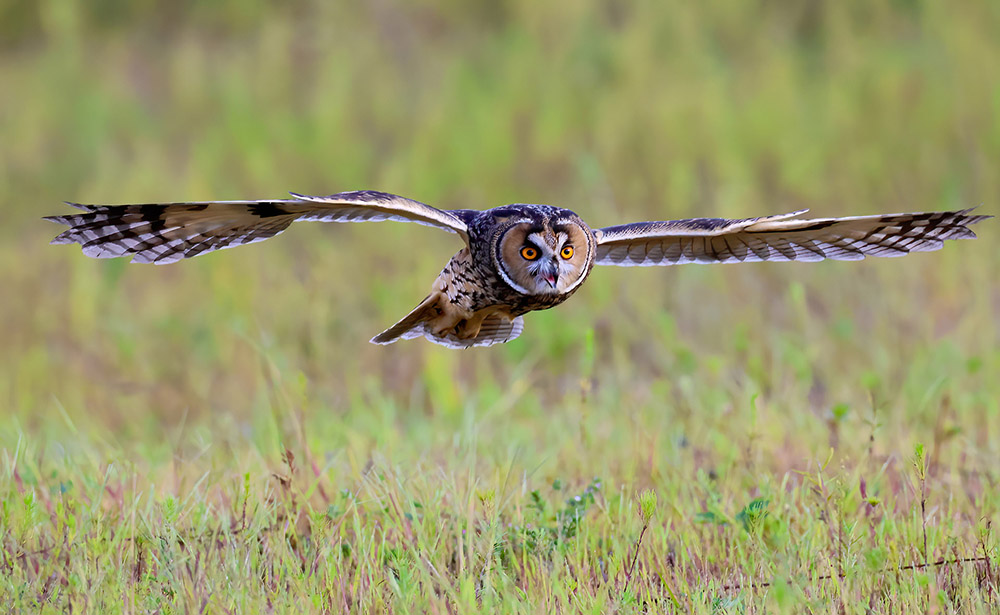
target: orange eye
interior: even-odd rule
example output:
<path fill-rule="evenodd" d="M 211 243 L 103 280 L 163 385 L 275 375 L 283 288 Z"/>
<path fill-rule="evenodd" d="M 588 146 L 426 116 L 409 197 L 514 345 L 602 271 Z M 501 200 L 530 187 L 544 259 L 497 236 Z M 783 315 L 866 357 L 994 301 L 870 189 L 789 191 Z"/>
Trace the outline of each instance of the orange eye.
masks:
<path fill-rule="evenodd" d="M 525 246 L 519 251 L 522 257 L 527 260 L 534 260 L 538 258 L 539 254 L 538 250 L 534 248 L 529 246 Z"/>
<path fill-rule="evenodd" d="M 574 250 L 572 246 L 565 246 L 561 251 L 561 256 L 565 259 L 571 259 L 574 253 Z"/>

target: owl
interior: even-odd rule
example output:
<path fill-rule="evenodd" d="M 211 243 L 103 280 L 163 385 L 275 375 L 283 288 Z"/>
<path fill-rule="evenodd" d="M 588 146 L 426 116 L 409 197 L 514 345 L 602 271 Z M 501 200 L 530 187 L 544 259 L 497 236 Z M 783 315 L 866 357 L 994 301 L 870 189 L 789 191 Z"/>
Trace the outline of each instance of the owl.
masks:
<path fill-rule="evenodd" d="M 377 345 L 419 337 L 452 348 L 487 346 L 512 340 L 522 334 L 524 313 L 556 306 L 577 292 L 595 265 L 631 266 L 778 261 L 860 260 L 868 256 L 899 257 L 911 252 L 939 250 L 947 239 L 976 238 L 968 226 L 992 216 L 972 215 L 970 210 L 810 219 L 797 218 L 806 211 L 746 219 L 701 218 L 667 221 L 650 221 L 593 229 L 571 210 L 546 205 L 514 204 L 483 210 L 441 210 L 407 198 L 376 191 L 352 191 L 320 197 L 291 193 L 292 199 L 125 205 L 73 205 L 84 213 L 45 218 L 71 227 L 54 238 L 53 244 L 79 243 L 85 255 L 98 258 L 132 256 L 132 262 L 165 264 L 220 249 L 257 242 L 278 235 L 296 221 L 354 222 L 388 220 L 414 222 L 457 234 L 464 244 L 436 278 L 427 297 L 405 317 L 370 340 Z"/>

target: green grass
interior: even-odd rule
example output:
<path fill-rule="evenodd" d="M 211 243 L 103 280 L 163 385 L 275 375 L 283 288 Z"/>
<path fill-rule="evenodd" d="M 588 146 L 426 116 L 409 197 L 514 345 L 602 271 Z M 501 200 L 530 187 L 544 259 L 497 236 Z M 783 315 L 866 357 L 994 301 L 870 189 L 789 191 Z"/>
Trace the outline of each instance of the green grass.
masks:
<path fill-rule="evenodd" d="M 549 3 L 374 2 L 347 9 L 335 3 L 139 3 L 0 2 L 0 205 L 0 414 L 0 601 L 16 612 L 402 612 L 989 613 L 1000 601 L 997 523 L 1000 519 L 1000 237 L 995 219 L 977 226 L 980 241 L 951 243 L 941 252 L 865 262 L 598 270 L 564 307 L 527 316 L 523 337 L 502 347 L 456 352 L 415 341 L 377 348 L 366 340 L 412 308 L 458 245 L 454 237 L 413 225 L 303 225 L 274 240 L 165 267 L 86 259 L 74 248 L 46 245 L 58 229 L 38 218 L 66 210 L 60 203 L 265 198 L 363 188 L 387 190 L 453 209 L 538 201 L 570 207 L 594 225 L 700 215 L 745 216 L 808 208 L 821 216 L 982 206 L 991 215 L 1000 199 L 1000 13 L 994 3 L 853 2 L 833 3 Z"/>

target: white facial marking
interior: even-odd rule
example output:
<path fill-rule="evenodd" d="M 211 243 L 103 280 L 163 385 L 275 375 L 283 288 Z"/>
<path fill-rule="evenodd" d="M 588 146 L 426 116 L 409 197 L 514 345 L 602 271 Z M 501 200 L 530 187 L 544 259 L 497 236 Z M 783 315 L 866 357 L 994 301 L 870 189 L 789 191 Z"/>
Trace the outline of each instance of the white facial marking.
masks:
<path fill-rule="evenodd" d="M 583 238 L 571 225 L 580 226 L 574 219 L 558 218 L 547 228 L 521 236 L 521 246 L 510 245 L 506 248 L 509 261 L 505 263 L 498 263 L 500 276 L 512 289 L 527 295 L 561 295 L 572 291 L 584 281 L 588 255 L 590 248 L 585 234 Z M 535 253 L 535 258 L 525 257 L 525 248 L 531 248 Z M 567 246 L 573 249 L 568 259 L 563 256 L 563 251 Z"/>

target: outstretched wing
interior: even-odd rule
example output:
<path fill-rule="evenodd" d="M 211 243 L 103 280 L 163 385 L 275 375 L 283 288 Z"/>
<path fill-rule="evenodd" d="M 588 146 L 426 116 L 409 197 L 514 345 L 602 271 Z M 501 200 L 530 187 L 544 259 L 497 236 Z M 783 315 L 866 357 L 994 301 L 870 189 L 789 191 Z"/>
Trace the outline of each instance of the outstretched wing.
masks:
<path fill-rule="evenodd" d="M 654 222 L 643 222 L 603 228 L 595 231 L 598 242 L 596 265 L 647 266 L 693 263 L 717 263 L 775 261 L 859 260 L 869 256 L 895 257 L 918 251 L 940 250 L 944 240 L 977 237 L 967 226 L 993 216 L 971 215 L 971 208 L 961 211 L 896 214 L 838 218 L 792 219 L 808 210 L 773 216 L 735 220 L 707 218 Z"/>
<path fill-rule="evenodd" d="M 355 191 L 320 197 L 293 194 L 294 199 L 259 201 L 235 201 L 107 206 L 70 204 L 84 211 L 80 214 L 49 217 L 45 218 L 71 227 L 53 239 L 52 244 L 80 243 L 86 256 L 106 258 L 133 255 L 133 262 L 164 264 L 216 250 L 261 241 L 281 233 L 294 221 L 348 222 L 393 220 L 414 222 L 457 233 L 468 243 L 467 227 L 463 212 L 449 213 L 410 199 L 375 191 Z"/>
<path fill-rule="evenodd" d="M 460 234 L 468 242 L 467 224 L 461 215 L 467 213 L 466 209 L 453 212 L 441 210 L 411 199 L 376 191 L 356 191 L 335 194 L 328 196 L 311 196 L 294 193 L 289 193 L 307 207 L 311 207 L 313 213 L 299 218 L 301 220 L 316 220 L 330 222 L 347 222 L 391 220 L 405 222 L 414 222 Z"/>

